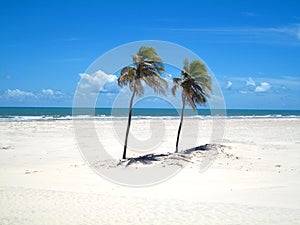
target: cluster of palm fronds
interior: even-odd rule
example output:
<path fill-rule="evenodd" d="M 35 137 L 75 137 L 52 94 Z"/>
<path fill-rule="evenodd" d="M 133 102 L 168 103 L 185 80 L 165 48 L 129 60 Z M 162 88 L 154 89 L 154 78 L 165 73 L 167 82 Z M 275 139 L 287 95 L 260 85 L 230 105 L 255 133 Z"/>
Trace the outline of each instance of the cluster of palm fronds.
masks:
<path fill-rule="evenodd" d="M 164 67 L 163 60 L 158 55 L 155 49 L 151 47 L 142 46 L 137 53 L 138 54 L 132 56 L 133 66 L 127 66 L 122 69 L 118 81 L 118 86 L 129 86 L 132 93 L 129 109 L 128 123 L 126 133 L 123 155 L 124 160 L 126 157 L 126 153 L 129 130 L 130 128 L 133 102 L 135 95 L 142 96 L 144 92 L 143 82 L 154 90 L 156 93 L 165 94 L 168 87 L 168 82 L 160 76 L 166 72 Z M 212 92 L 211 83 L 211 78 L 204 63 L 199 60 L 195 60 L 190 63 L 188 59 L 185 59 L 183 68 L 181 72 L 181 78 L 173 78 L 174 85 L 171 90 L 173 95 L 175 95 L 178 88 L 182 89 L 182 108 L 180 124 L 179 126 L 176 144 L 176 152 L 178 152 L 178 145 L 185 107 L 186 104 L 190 105 L 196 111 L 196 104 L 206 104 L 210 92 Z"/>

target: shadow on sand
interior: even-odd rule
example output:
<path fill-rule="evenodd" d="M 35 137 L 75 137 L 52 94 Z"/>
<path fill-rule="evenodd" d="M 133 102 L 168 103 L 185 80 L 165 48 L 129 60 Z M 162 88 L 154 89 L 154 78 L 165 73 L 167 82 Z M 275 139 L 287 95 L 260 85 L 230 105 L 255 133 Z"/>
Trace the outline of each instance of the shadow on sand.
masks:
<path fill-rule="evenodd" d="M 121 165 L 129 166 L 133 164 L 139 163 L 140 164 L 147 165 L 152 164 L 156 162 L 163 162 L 167 160 L 176 160 L 188 162 L 193 163 L 192 158 L 196 155 L 197 155 L 201 154 L 202 156 L 205 151 L 213 150 L 217 150 L 222 146 L 220 145 L 210 144 L 207 144 L 199 146 L 192 148 L 182 151 L 178 153 L 155 154 L 149 154 L 141 156 L 128 158 L 129 159 L 121 160 L 118 164 L 118 166 Z"/>

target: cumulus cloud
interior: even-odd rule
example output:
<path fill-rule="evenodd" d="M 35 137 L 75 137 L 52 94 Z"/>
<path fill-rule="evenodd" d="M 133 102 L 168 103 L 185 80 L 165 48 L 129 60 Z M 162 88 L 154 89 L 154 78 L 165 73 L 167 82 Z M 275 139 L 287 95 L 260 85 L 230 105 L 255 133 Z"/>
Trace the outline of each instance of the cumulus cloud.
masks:
<path fill-rule="evenodd" d="M 43 89 L 42 92 L 43 94 L 48 95 L 54 95 L 54 91 L 51 89 Z"/>
<path fill-rule="evenodd" d="M 254 80 L 253 80 L 250 76 L 246 82 L 246 86 L 256 86 L 256 84 Z"/>
<path fill-rule="evenodd" d="M 59 91 L 55 91 L 51 89 L 42 89 L 41 92 L 42 95 L 51 96 L 58 96 L 63 94 L 63 93 Z"/>
<path fill-rule="evenodd" d="M 78 87 L 80 91 L 80 92 L 89 93 L 110 92 L 118 92 L 116 91 L 120 89 L 119 88 L 117 84 L 117 76 L 115 75 L 110 75 L 100 70 L 91 75 L 86 73 L 84 73 L 80 74 L 81 80 Z"/>
<path fill-rule="evenodd" d="M 227 84 L 225 88 L 230 90 L 232 87 L 233 83 L 231 81 L 227 81 Z"/>
<path fill-rule="evenodd" d="M 18 89 L 14 89 L 14 90 L 9 89 L 5 91 L 5 95 L 8 97 L 36 97 L 36 95 L 34 93 L 30 92 L 23 91 Z"/>
<path fill-rule="evenodd" d="M 262 92 L 266 92 L 270 90 L 271 86 L 269 83 L 265 82 L 261 82 L 260 85 L 255 88 L 255 92 L 258 93 Z"/>
<path fill-rule="evenodd" d="M 248 77 L 246 80 L 240 77 L 238 78 L 231 78 L 236 80 L 234 81 L 239 81 L 235 86 L 239 93 L 243 94 L 247 94 L 260 93 L 268 92 L 272 89 L 273 92 L 277 89 L 278 85 L 275 85 L 274 82 L 276 80 L 269 78 L 254 78 L 258 81 L 255 81 L 252 77 Z M 280 82 L 281 84 L 281 85 L 285 82 Z"/>
<path fill-rule="evenodd" d="M 34 92 L 21 90 L 19 89 L 7 89 L 1 96 L 0 94 L 0 98 L 5 101 L 9 101 L 25 102 L 29 101 L 39 102 L 45 100 L 53 100 L 55 101 L 63 98 L 67 96 L 60 91 L 56 91 L 51 89 L 43 89 L 39 91 Z"/>

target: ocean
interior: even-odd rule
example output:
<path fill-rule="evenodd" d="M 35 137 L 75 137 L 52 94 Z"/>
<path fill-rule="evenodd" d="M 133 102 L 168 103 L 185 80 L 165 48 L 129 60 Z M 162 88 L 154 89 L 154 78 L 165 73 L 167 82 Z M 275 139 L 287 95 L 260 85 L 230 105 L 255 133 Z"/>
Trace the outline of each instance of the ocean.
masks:
<path fill-rule="evenodd" d="M 76 110 L 76 116 L 73 116 L 71 107 L 0 107 L 0 121 L 34 121 L 57 120 L 87 119 L 102 120 L 123 119 L 127 119 L 128 113 L 128 109 L 121 109 L 101 108 L 97 108 L 90 113 L 92 110 L 82 108 Z M 185 117 L 190 118 L 209 119 L 213 117 L 223 117 L 236 119 L 249 118 L 300 118 L 300 110 L 265 110 L 243 109 L 226 109 L 226 115 L 222 114 L 218 114 L 218 110 L 211 113 L 210 109 L 200 109 L 196 112 L 189 109 L 185 111 Z M 180 113 L 180 109 L 169 109 L 147 108 L 134 108 L 132 119 L 174 119 L 179 119 Z"/>

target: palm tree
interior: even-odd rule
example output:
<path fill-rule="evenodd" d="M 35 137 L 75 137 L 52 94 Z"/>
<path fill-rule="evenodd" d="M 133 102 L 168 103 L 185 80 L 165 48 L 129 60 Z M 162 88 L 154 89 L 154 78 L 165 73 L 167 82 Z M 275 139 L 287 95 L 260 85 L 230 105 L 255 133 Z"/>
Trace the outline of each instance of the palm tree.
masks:
<path fill-rule="evenodd" d="M 133 66 L 127 66 L 122 69 L 120 75 L 118 79 L 118 85 L 122 87 L 129 85 L 129 87 L 132 92 L 129 108 L 128 122 L 127 127 L 125 139 L 123 155 L 123 159 L 126 159 L 126 152 L 129 132 L 131 123 L 132 109 L 134 99 L 135 95 L 143 96 L 144 90 L 143 83 L 144 83 L 153 89 L 156 93 L 160 93 L 165 94 L 165 90 L 168 86 L 167 81 L 160 76 L 165 72 L 164 65 L 162 59 L 158 55 L 155 49 L 151 47 L 142 46 L 137 53 L 137 54 L 132 56 Z"/>
<path fill-rule="evenodd" d="M 183 71 L 182 69 L 181 73 L 182 77 L 180 78 L 173 78 L 174 85 L 171 90 L 174 96 L 178 87 L 182 88 L 182 103 L 181 118 L 179 126 L 177 135 L 176 148 L 176 153 L 178 152 L 178 148 L 179 138 L 181 130 L 183 119 L 185 107 L 186 104 L 190 105 L 195 112 L 197 108 L 196 103 L 203 105 L 207 102 L 207 98 L 210 98 L 209 93 L 212 92 L 211 82 L 211 78 L 208 73 L 207 69 L 203 62 L 199 61 L 200 60 L 195 60 L 190 63 L 187 57 L 184 61 Z"/>

